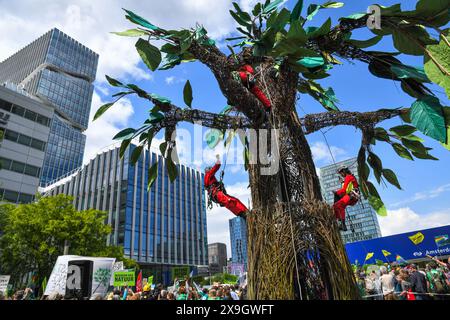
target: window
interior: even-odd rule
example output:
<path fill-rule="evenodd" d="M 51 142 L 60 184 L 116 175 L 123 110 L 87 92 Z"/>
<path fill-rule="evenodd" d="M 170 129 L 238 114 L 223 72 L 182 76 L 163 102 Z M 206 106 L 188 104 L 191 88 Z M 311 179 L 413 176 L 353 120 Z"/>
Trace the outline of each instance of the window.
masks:
<path fill-rule="evenodd" d="M 25 174 L 31 176 L 35 177 L 39 177 L 39 171 L 40 171 L 38 167 L 33 166 L 29 165 L 26 165 L 25 170 Z"/>
<path fill-rule="evenodd" d="M 16 202 L 19 195 L 18 192 L 8 190 L 4 190 L 3 195 L 3 199 L 7 201 Z"/>
<path fill-rule="evenodd" d="M 31 140 L 33 139 L 29 137 L 24 135 L 19 135 L 19 137 L 18 141 L 21 145 L 22 144 L 26 146 L 30 146 L 31 144 Z"/>
<path fill-rule="evenodd" d="M 22 117 L 24 117 L 25 109 L 19 106 L 15 105 L 13 105 L 12 109 L 12 113 L 13 113 Z"/>
<path fill-rule="evenodd" d="M 29 110 L 25 110 L 25 114 L 24 116 L 25 118 L 30 120 L 36 122 L 36 120 L 37 114 L 34 112 Z"/>
<path fill-rule="evenodd" d="M 8 130 L 6 130 L 5 135 L 5 139 L 15 142 L 17 142 L 19 135 L 18 133 Z"/>
<path fill-rule="evenodd" d="M 11 160 L 3 158 L 0 158 L 1 168 L 6 170 L 10 170 L 10 169 L 12 162 Z"/>
<path fill-rule="evenodd" d="M 23 173 L 25 169 L 25 164 L 24 164 L 20 162 L 13 161 L 12 163 L 11 170 L 18 173 Z"/>
<path fill-rule="evenodd" d="M 31 146 L 31 147 L 36 149 L 38 150 L 45 151 L 45 142 L 35 139 L 32 139 Z"/>
<path fill-rule="evenodd" d="M 3 100 L 0 99 L 0 109 L 7 110 L 5 111 L 11 112 L 12 104 Z"/>

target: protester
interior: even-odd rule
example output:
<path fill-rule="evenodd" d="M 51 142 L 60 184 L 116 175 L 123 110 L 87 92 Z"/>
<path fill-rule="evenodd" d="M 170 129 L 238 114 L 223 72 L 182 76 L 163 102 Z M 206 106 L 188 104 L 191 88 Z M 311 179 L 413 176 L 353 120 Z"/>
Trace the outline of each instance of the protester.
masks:
<path fill-rule="evenodd" d="M 416 300 L 428 300 L 427 291 L 427 283 L 425 275 L 418 271 L 417 265 L 413 264 L 411 266 L 411 272 L 410 277 L 411 287 L 412 291 L 416 293 Z"/>
<path fill-rule="evenodd" d="M 382 276 L 381 274 L 380 280 L 383 294 L 384 300 L 395 300 L 394 295 L 394 278 L 392 274 L 388 272 L 386 267 L 382 267 L 381 270 Z"/>

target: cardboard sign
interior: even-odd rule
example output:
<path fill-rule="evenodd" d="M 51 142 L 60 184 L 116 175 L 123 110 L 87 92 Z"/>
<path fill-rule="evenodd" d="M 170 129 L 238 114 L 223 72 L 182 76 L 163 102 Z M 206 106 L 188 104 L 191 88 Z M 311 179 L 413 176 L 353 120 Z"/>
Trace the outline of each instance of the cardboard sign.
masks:
<path fill-rule="evenodd" d="M 130 287 L 135 286 L 136 282 L 135 277 L 135 273 L 136 272 L 132 271 L 131 272 L 125 271 L 114 272 L 114 286 L 117 287 L 121 287 L 128 286 Z"/>

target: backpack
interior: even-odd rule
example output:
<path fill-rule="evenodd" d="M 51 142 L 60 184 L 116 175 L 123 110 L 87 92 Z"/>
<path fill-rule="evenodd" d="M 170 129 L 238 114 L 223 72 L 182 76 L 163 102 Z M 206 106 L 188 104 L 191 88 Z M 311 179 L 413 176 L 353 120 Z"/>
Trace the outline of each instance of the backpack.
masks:
<path fill-rule="evenodd" d="M 433 288 L 432 288 L 434 293 L 445 293 L 445 284 L 443 280 L 442 276 L 440 272 L 436 270 L 431 270 L 430 275 L 431 278 L 431 282 L 433 286 Z"/>

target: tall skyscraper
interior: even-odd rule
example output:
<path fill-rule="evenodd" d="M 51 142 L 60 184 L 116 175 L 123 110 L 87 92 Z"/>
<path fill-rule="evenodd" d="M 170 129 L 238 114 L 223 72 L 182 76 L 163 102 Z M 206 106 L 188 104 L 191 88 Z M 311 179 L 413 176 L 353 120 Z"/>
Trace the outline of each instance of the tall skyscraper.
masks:
<path fill-rule="evenodd" d="M 208 252 L 209 270 L 211 275 L 219 273 L 223 273 L 224 267 L 228 266 L 227 265 L 227 251 L 226 244 L 222 243 L 213 243 L 208 245 Z"/>
<path fill-rule="evenodd" d="M 77 210 L 85 210 L 91 208 L 108 212 L 107 223 L 112 227 L 113 231 L 107 240 L 107 244 L 123 246 L 125 255 L 137 261 L 143 270 L 155 276 L 155 281 L 162 281 L 166 284 L 171 284 L 171 271 L 174 266 L 191 266 L 208 265 L 207 229 L 205 193 L 202 173 L 186 166 L 178 166 L 179 176 L 175 182 L 171 183 L 167 174 L 165 160 L 160 156 L 145 150 L 134 167 L 130 162 L 130 157 L 136 146 L 132 145 L 127 151 L 123 159 L 119 158 L 119 145 L 99 154 L 87 164 L 74 173 L 41 190 L 45 196 L 64 194 L 74 196 L 74 204 Z M 149 193 L 147 189 L 148 169 L 158 161 L 158 178 Z"/>
<path fill-rule="evenodd" d="M 381 237 L 381 232 L 378 221 L 376 212 L 370 205 L 366 199 L 362 197 L 360 202 L 352 207 L 347 207 L 346 212 L 346 219 L 347 231 L 341 233 L 344 243 L 349 243 Z M 333 191 L 340 189 L 342 185 L 339 181 L 339 175 L 336 173 L 340 166 L 346 165 L 358 180 L 357 159 L 353 158 L 335 164 L 320 168 L 320 181 L 324 200 L 331 205 L 334 203 L 334 198 Z M 354 232 L 352 232 L 351 227 L 353 226 Z"/>
<path fill-rule="evenodd" d="M 7 86 L 0 86 L 0 197 L 0 202 L 5 201 L 16 203 L 27 203 L 32 202 L 38 189 L 40 176 L 45 155 L 45 151 L 50 131 L 51 118 L 53 117 L 54 109 L 41 103 L 38 99 L 27 94 L 13 85 Z"/>
<path fill-rule="evenodd" d="M 29 93 L 38 97 L 55 109 L 51 125 L 40 182 L 42 186 L 82 166 L 86 137 L 83 133 L 88 127 L 89 118 L 95 79 L 99 55 L 76 41 L 57 29 L 53 29 L 4 61 L 0 63 L 0 83 L 12 83 L 20 86 Z"/>
<path fill-rule="evenodd" d="M 247 271 L 247 232 L 246 221 L 241 218 L 237 217 L 230 220 L 229 221 L 230 239 L 231 243 L 232 261 L 232 265 L 230 269 L 235 269 L 237 274 L 238 273 Z M 236 273 L 231 271 L 231 273 Z"/>

